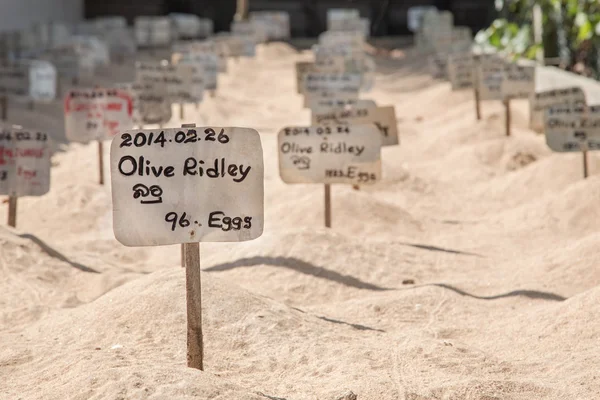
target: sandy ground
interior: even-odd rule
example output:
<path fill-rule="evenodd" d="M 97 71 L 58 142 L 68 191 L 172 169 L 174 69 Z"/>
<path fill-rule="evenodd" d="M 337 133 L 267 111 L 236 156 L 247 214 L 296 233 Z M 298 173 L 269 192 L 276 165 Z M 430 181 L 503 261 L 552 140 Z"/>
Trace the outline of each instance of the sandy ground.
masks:
<path fill-rule="evenodd" d="M 58 144 L 53 164 L 51 192 L 43 197 L 19 199 L 18 229 L 0 228 L 0 399 L 210 399 L 333 400 L 350 390 L 361 400 L 483 399 L 548 399 L 591 400 L 600 398 L 600 157 L 590 157 L 591 178 L 583 180 L 580 154 L 551 154 L 542 137 L 527 129 L 528 103 L 513 102 L 513 137 L 504 137 L 503 112 L 500 102 L 484 102 L 482 121 L 475 120 L 472 92 L 451 92 L 448 83 L 433 81 L 426 75 L 426 62 L 408 51 L 402 59 L 378 58 L 376 88 L 364 97 L 396 108 L 402 145 L 383 149 L 384 181 L 358 192 L 344 186 L 333 186 L 333 229 L 323 228 L 323 188 L 318 185 L 285 185 L 278 176 L 275 132 L 283 126 L 308 124 L 310 115 L 295 92 L 294 62 L 310 57 L 282 44 L 262 45 L 256 60 L 231 61 L 229 74 L 221 76 L 216 98 L 207 97 L 198 109 L 186 106 L 187 123 L 254 127 L 262 133 L 265 162 L 265 234 L 253 242 L 202 245 L 205 373 L 186 368 L 185 283 L 177 246 L 127 249 L 114 240 L 109 186 L 97 185 L 97 145 L 65 145 L 60 103 L 38 107 L 33 112 L 12 104 L 9 121 L 49 130 Z M 130 65 L 101 70 L 93 79 L 94 83 L 125 81 L 134 75 Z M 179 126 L 182 122 L 175 117 L 168 126 Z M 6 215 L 7 205 L 0 205 L 0 215 Z"/>

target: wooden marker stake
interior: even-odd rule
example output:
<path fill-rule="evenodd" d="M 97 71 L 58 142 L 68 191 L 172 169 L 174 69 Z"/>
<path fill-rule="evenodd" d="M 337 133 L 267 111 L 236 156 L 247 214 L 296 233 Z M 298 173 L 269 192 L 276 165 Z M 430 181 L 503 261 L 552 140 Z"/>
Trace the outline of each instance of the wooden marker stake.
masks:
<path fill-rule="evenodd" d="M 8 225 L 12 227 L 16 227 L 17 207 L 17 203 L 18 197 L 13 195 L 12 194 L 9 198 L 8 219 Z"/>
<path fill-rule="evenodd" d="M 199 243 L 183 243 L 181 248 L 182 260 L 182 266 L 185 267 L 186 279 L 187 326 L 187 363 L 188 367 L 203 370 L 203 343 L 202 320 L 201 289 L 200 248 Z M 181 128 L 192 128 L 196 126 L 195 124 L 183 124 Z"/>
<path fill-rule="evenodd" d="M 325 216 L 325 225 L 327 228 L 331 228 L 331 186 L 330 184 L 326 184 L 324 185 L 325 193 L 324 199 L 325 201 L 325 206 L 324 210 Z"/>
<path fill-rule="evenodd" d="M 2 96 L 0 99 L 0 105 L 1 117 L 3 121 L 6 121 L 7 119 L 7 110 L 8 106 L 7 102 L 7 98 L 6 96 Z"/>
<path fill-rule="evenodd" d="M 98 151 L 99 171 L 99 183 L 100 185 L 104 185 L 104 177 L 103 156 L 103 143 L 100 139 L 98 142 Z"/>
<path fill-rule="evenodd" d="M 184 103 L 180 103 L 180 119 L 183 121 L 185 117 L 184 114 Z"/>
<path fill-rule="evenodd" d="M 480 98 L 479 90 L 480 89 L 476 88 L 474 90 L 475 102 L 476 118 L 477 120 L 481 120 Z"/>
<path fill-rule="evenodd" d="M 589 176 L 588 171 L 588 162 L 587 151 L 584 147 L 584 149 L 582 149 L 583 161 L 583 169 L 584 179 L 588 177 Z"/>
<path fill-rule="evenodd" d="M 511 118 L 510 103 L 510 99 L 508 98 L 504 100 L 505 110 L 506 137 L 507 136 L 511 136 Z"/>

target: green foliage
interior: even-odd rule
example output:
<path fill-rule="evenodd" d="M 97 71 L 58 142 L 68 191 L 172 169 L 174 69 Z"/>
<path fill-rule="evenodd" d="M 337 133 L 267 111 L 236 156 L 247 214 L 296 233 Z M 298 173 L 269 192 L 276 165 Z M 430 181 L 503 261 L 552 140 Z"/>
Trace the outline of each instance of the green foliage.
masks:
<path fill-rule="evenodd" d="M 490 47 L 513 56 L 534 59 L 539 47 L 534 42 L 532 25 L 533 21 L 533 7 L 536 3 L 541 7 L 544 32 L 542 45 L 546 57 L 559 57 L 563 67 L 584 72 L 589 75 L 600 76 L 600 0 L 496 0 L 495 4 L 501 18 L 497 19 L 486 29 L 479 32 L 474 40 L 483 47 Z"/>

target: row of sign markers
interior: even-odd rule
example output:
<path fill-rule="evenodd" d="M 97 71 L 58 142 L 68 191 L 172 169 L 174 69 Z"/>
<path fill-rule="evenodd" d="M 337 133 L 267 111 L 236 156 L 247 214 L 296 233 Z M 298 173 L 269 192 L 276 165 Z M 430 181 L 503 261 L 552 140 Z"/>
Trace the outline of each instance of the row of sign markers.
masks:
<path fill-rule="evenodd" d="M 587 105 L 585 95 L 581 89 L 576 87 L 537 92 L 535 86 L 537 66 L 532 62 L 523 60 L 515 61 L 489 49 L 473 48 L 472 41 L 466 37 L 458 38 L 456 34 L 457 27 L 452 27 L 451 14 L 430 9 L 424 9 L 416 42 L 418 48 L 429 55 L 430 74 L 435 78 L 450 80 L 452 91 L 473 88 L 477 121 L 481 119 L 481 101 L 498 100 L 503 102 L 505 110 L 505 128 L 506 136 L 511 136 L 511 112 L 510 103 L 512 99 L 529 99 L 531 113 L 542 113 L 547 144 L 553 151 L 560 152 L 581 151 L 583 160 L 583 174 L 585 179 L 589 176 L 587 153 L 593 150 L 600 150 L 600 107 Z"/>

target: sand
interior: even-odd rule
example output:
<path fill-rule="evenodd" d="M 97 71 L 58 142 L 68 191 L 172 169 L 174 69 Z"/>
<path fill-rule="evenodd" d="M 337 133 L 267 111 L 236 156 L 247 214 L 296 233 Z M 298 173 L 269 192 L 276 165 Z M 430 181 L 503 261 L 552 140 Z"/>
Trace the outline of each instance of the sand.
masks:
<path fill-rule="evenodd" d="M 254 127 L 261 132 L 265 161 L 265 234 L 251 243 L 202 244 L 203 314 L 206 358 L 204 372 L 186 368 L 185 283 L 177 246 L 126 249 L 115 240 L 112 231 L 110 185 L 97 185 L 97 145 L 65 144 L 60 102 L 36 108 L 33 112 L 13 103 L 9 111 L 10 122 L 50 130 L 56 142 L 50 193 L 42 197 L 19 199 L 18 229 L 0 228 L 0 399 L 242 399 L 333 400 L 351 391 L 361 400 L 407 399 L 411 400 L 600 399 L 600 232 L 600 158 L 590 155 L 591 178 L 583 180 L 580 154 L 551 154 L 542 137 L 528 129 L 528 102 L 513 102 L 513 136 L 504 137 L 503 108 L 499 102 L 484 102 L 482 121 L 476 121 L 471 91 L 451 92 L 449 83 L 435 81 L 426 76 L 426 62 L 409 49 L 377 57 L 376 87 L 365 97 L 396 108 L 402 145 L 383 149 L 384 181 L 359 191 L 344 186 L 333 186 L 333 229 L 323 228 L 323 188 L 318 185 L 286 185 L 278 178 L 276 133 L 282 126 L 307 124 L 310 116 L 295 91 L 294 62 L 310 58 L 281 43 L 260 46 L 256 60 L 231 61 L 228 75 L 221 76 L 217 96 L 185 108 L 189 123 Z M 132 77 L 131 63 L 101 70 L 92 82 L 124 82 Z M 181 124 L 177 107 L 169 127 Z M 6 215 L 7 205 L 1 204 L 0 214 Z"/>

